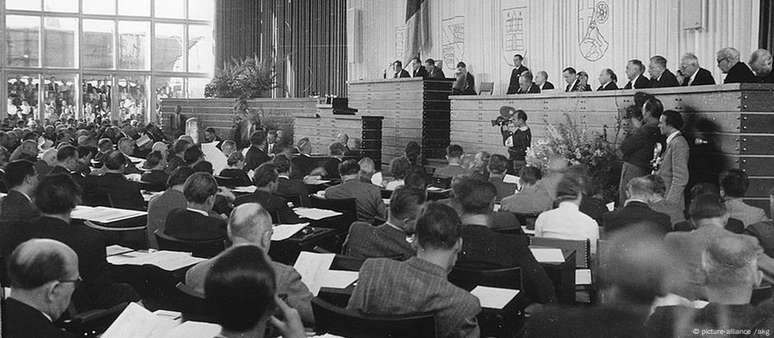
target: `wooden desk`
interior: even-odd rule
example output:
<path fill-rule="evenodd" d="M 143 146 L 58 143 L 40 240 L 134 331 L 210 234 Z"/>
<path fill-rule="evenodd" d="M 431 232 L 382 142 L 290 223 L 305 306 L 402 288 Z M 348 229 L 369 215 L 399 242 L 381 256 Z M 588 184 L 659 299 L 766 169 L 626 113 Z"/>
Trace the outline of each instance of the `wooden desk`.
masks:
<path fill-rule="evenodd" d="M 314 226 L 310 226 L 303 229 L 291 237 L 282 241 L 272 242 L 269 252 L 269 255 L 273 261 L 293 266 L 301 251 L 312 251 L 313 248 L 319 245 L 324 247 L 326 242 L 334 239 L 338 232 L 334 229 Z"/>

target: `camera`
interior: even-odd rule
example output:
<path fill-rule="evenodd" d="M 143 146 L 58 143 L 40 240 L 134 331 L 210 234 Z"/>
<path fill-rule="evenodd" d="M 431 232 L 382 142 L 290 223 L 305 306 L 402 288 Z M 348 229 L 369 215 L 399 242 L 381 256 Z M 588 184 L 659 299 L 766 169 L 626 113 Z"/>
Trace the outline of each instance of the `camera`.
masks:
<path fill-rule="evenodd" d="M 492 127 L 497 126 L 502 126 L 510 121 L 510 118 L 502 116 L 500 116 L 496 118 L 498 119 L 492 120 L 490 121 L 492 126 Z"/>

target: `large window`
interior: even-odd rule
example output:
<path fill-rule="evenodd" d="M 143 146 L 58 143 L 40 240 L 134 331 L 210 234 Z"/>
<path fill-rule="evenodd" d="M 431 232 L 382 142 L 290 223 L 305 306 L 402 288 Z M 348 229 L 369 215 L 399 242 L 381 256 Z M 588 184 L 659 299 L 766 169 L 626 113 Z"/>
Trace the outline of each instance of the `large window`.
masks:
<path fill-rule="evenodd" d="M 214 48 L 212 24 L 215 0 L 0 0 L 0 34 L 5 40 L 0 46 L 0 94 L 7 104 L 0 105 L 0 114 L 14 123 L 27 119 L 51 119 L 72 117 L 89 120 L 99 117 L 123 120 L 136 119 L 145 122 L 154 122 L 159 99 L 171 97 L 202 97 L 204 87 L 214 71 Z"/>

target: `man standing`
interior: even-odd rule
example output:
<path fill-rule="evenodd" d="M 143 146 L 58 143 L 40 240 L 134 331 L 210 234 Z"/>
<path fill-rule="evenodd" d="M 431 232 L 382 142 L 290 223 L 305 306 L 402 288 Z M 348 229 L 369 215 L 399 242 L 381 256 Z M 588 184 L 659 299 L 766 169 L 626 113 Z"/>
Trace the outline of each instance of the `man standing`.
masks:
<path fill-rule="evenodd" d="M 548 82 L 548 76 L 547 72 L 543 71 L 540 71 L 536 73 L 535 78 L 535 82 L 536 84 L 539 88 L 541 92 L 545 90 L 552 90 L 554 89 L 554 85 L 550 82 Z"/>
<path fill-rule="evenodd" d="M 577 73 L 575 69 L 571 67 L 568 67 L 563 70 L 562 74 L 567 84 L 566 89 L 565 87 L 565 92 L 577 91 L 579 84 Z"/>
<path fill-rule="evenodd" d="M 706 69 L 700 67 L 697 56 L 692 53 L 685 53 L 681 59 L 680 70 L 684 78 L 682 86 L 710 85 L 714 85 L 715 81 L 711 73 Z"/>
<path fill-rule="evenodd" d="M 662 135 L 666 136 L 666 148 L 660 158 L 660 164 L 656 174 L 662 177 L 665 183 L 666 187 L 665 199 L 678 205 L 684 208 L 684 191 L 688 181 L 689 175 L 687 163 L 689 158 L 689 150 L 688 143 L 682 135 L 680 130 L 683 126 L 683 120 L 681 116 L 678 112 L 671 110 L 666 110 L 661 116 L 658 125 Z"/>
<path fill-rule="evenodd" d="M 622 142 L 620 146 L 623 162 L 620 182 L 619 183 L 619 206 L 623 206 L 626 199 L 626 185 L 633 178 L 647 175 L 650 171 L 650 161 L 653 155 L 653 150 L 660 137 L 660 132 L 658 126 L 658 122 L 663 110 L 663 106 L 660 100 L 652 98 L 647 100 L 641 109 L 631 109 L 629 117 L 636 128 L 633 133 L 626 137 Z"/>
<path fill-rule="evenodd" d="M 425 67 L 428 73 L 428 79 L 445 79 L 445 75 L 440 67 L 437 67 L 435 62 L 432 58 L 428 58 L 425 62 Z"/>
<path fill-rule="evenodd" d="M 676 77 L 671 71 L 667 69 L 667 60 L 663 56 L 657 55 L 651 58 L 649 66 L 649 72 L 651 76 L 651 83 L 650 88 L 676 87 L 680 85 Z"/>
<path fill-rule="evenodd" d="M 650 81 L 642 75 L 644 74 L 645 68 L 643 64 L 640 60 L 636 59 L 632 59 L 627 63 L 626 70 L 627 79 L 631 80 L 627 84 L 623 89 L 641 89 L 650 87 Z"/>
<path fill-rule="evenodd" d="M 757 82 L 755 75 L 749 67 L 744 63 L 740 61 L 740 52 L 734 48 L 727 47 L 718 51 L 716 60 L 718 66 L 724 74 L 727 74 L 724 83 L 753 83 Z"/>
<path fill-rule="evenodd" d="M 517 93 L 520 87 L 520 76 L 525 72 L 530 70 L 522 64 L 523 60 L 523 56 L 519 54 L 515 54 L 513 58 L 514 65 L 514 69 L 512 71 L 508 88 L 507 94 L 512 94 Z"/>

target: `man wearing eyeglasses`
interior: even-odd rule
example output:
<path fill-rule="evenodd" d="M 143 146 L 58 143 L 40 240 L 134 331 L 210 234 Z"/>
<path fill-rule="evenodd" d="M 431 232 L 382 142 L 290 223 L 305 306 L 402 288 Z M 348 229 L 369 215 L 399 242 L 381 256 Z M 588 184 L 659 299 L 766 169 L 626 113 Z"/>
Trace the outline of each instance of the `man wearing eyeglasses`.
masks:
<path fill-rule="evenodd" d="M 2 336 L 23 338 L 30 337 L 77 337 L 52 325 L 66 310 L 70 303 L 72 295 L 80 281 L 78 265 L 78 257 L 72 249 L 61 242 L 49 239 L 32 239 L 21 244 L 14 250 L 9 260 L 8 270 L 11 286 L 10 297 L 4 301 L 2 324 Z"/>
<path fill-rule="evenodd" d="M 718 67 L 721 69 L 722 73 L 727 74 L 724 83 L 756 83 L 756 77 L 748 65 L 740 61 L 740 55 L 739 51 L 731 47 L 727 47 L 718 51 L 716 59 Z"/>

